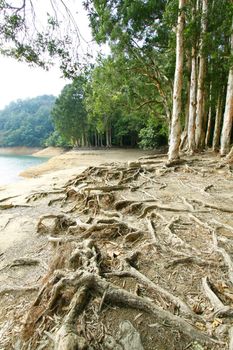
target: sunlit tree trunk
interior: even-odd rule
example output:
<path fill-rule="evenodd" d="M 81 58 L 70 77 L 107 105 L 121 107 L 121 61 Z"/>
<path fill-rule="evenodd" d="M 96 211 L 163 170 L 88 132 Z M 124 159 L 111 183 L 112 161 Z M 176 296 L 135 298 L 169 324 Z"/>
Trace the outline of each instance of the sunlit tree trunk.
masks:
<path fill-rule="evenodd" d="M 225 108 L 223 124 L 222 132 L 221 137 L 221 148 L 220 150 L 221 156 L 224 156 L 229 152 L 230 148 L 231 136 L 233 120 L 233 68 L 232 65 L 229 71 L 228 80 L 227 91 Z M 231 35 L 231 53 L 233 56 L 233 32 Z M 232 30 L 233 28 L 233 23 L 232 25 Z"/>
<path fill-rule="evenodd" d="M 208 0 L 203 0 L 202 3 L 202 8 L 201 31 L 200 51 L 199 60 L 199 70 L 198 74 L 197 93 L 197 97 L 196 120 L 196 131 L 195 140 L 197 149 L 202 149 L 203 145 L 203 134 L 204 114 L 205 110 L 204 109 L 204 84 L 206 72 L 206 61 L 205 56 L 203 52 L 203 48 L 204 44 L 203 39 L 207 29 L 207 18 Z"/>
<path fill-rule="evenodd" d="M 213 151 L 217 151 L 219 150 L 220 140 L 221 127 L 222 117 L 222 96 L 221 92 L 223 91 L 220 91 L 219 94 L 216 109 L 216 113 L 214 130 L 213 141 L 213 145 L 212 147 Z"/>
<path fill-rule="evenodd" d="M 179 158 L 179 149 L 181 134 L 181 129 L 180 120 L 182 109 L 182 89 L 183 67 L 183 60 L 184 42 L 183 35 L 185 18 L 184 9 L 185 4 L 186 0 L 179 0 L 179 9 L 178 22 L 176 32 L 176 64 L 174 81 L 173 96 L 173 104 L 170 135 L 170 140 L 168 155 L 168 160 L 173 161 Z"/>
<path fill-rule="evenodd" d="M 189 115 L 188 136 L 188 150 L 190 154 L 193 154 L 195 150 L 196 146 L 195 145 L 195 127 L 196 107 L 196 87 L 197 83 L 196 66 L 196 51 L 194 47 L 192 49 L 192 61 L 191 65 L 190 92 L 190 98 Z"/>

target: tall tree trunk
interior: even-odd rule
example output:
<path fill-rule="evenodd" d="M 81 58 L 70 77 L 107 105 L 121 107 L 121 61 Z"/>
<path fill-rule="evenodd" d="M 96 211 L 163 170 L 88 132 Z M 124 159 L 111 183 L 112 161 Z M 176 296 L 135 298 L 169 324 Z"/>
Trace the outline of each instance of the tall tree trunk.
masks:
<path fill-rule="evenodd" d="M 216 109 L 216 113 L 214 130 L 213 141 L 213 145 L 212 147 L 213 151 L 217 151 L 219 150 L 220 140 L 221 127 L 222 117 L 222 91 L 220 90 L 217 103 Z"/>
<path fill-rule="evenodd" d="M 210 143 L 211 132 L 212 120 L 212 84 L 210 84 L 209 102 L 208 119 L 207 123 L 207 127 L 205 141 L 205 145 L 208 149 L 208 147 Z"/>
<path fill-rule="evenodd" d="M 204 42 L 203 41 L 204 35 L 207 29 L 207 16 L 208 4 L 208 0 L 203 0 L 202 3 L 202 8 L 201 31 L 200 50 L 198 80 L 197 95 L 197 99 L 196 122 L 196 134 L 195 138 L 196 146 L 198 150 L 201 150 L 203 146 L 203 136 L 204 110 L 204 87 L 206 68 L 206 60 L 203 51 Z"/>
<path fill-rule="evenodd" d="M 196 146 L 195 141 L 195 127 L 196 107 L 196 87 L 197 83 L 196 66 L 196 51 L 194 47 L 192 49 L 192 60 L 191 69 L 190 96 L 189 116 L 188 135 L 188 150 L 190 154 L 193 154 L 195 150 Z"/>
<path fill-rule="evenodd" d="M 226 158 L 228 163 L 233 163 L 233 147 L 232 145 L 231 149 Z"/>
<path fill-rule="evenodd" d="M 109 147 L 109 136 L 108 127 L 106 127 L 105 133 L 106 143 L 106 147 Z"/>
<path fill-rule="evenodd" d="M 104 135 L 100 134 L 100 146 L 103 147 L 103 136 Z"/>
<path fill-rule="evenodd" d="M 175 160 L 179 158 L 179 147 L 180 143 L 181 131 L 180 118 L 182 110 L 182 89 L 183 67 L 183 63 L 184 57 L 183 59 L 184 43 L 183 34 L 184 28 L 185 16 L 184 12 L 185 0 L 179 0 L 179 11 L 177 28 L 176 35 L 176 64 L 174 81 L 173 96 L 173 104 L 171 124 L 170 139 L 169 149 L 168 154 L 168 160 L 171 161 Z"/>
<path fill-rule="evenodd" d="M 232 65 L 229 71 L 228 80 L 227 91 L 225 108 L 223 124 L 221 139 L 221 148 L 220 150 L 221 156 L 224 156 L 229 152 L 230 148 L 231 136 L 233 120 L 233 68 Z M 231 35 L 231 55 L 233 55 L 233 32 Z M 233 29 L 233 22 L 232 24 L 232 31 Z"/>
<path fill-rule="evenodd" d="M 94 147 L 97 147 L 98 145 L 98 135 L 96 131 L 95 130 L 94 137 Z"/>
<path fill-rule="evenodd" d="M 185 151 L 187 151 L 188 145 L 188 131 L 189 117 L 190 99 L 190 80 L 188 79 L 186 88 L 185 88 L 187 92 L 186 96 L 185 109 L 185 121 L 184 130 L 183 130 L 181 135 L 180 150 Z M 188 76 L 190 76 L 191 70 L 191 65 L 192 59 L 190 50 L 189 52 L 188 50 L 187 65 Z"/>

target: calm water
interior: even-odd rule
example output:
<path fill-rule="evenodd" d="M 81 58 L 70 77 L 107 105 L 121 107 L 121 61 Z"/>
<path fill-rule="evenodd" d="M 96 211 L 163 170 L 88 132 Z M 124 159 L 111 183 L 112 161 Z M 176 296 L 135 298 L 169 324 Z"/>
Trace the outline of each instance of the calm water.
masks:
<path fill-rule="evenodd" d="M 0 155 L 0 185 L 8 184 L 14 182 L 18 181 L 23 178 L 18 176 L 20 172 L 21 172 L 27 168 L 40 164 L 48 160 L 47 158 L 40 158 L 26 155 L 24 156 L 4 155 Z"/>

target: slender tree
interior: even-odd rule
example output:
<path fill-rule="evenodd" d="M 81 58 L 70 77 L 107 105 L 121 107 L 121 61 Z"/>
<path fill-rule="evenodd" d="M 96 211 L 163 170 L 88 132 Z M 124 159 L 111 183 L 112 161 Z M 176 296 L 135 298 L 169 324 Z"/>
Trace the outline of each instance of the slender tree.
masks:
<path fill-rule="evenodd" d="M 184 44 L 184 32 L 185 14 L 184 12 L 185 0 L 179 0 L 179 8 L 178 21 L 176 31 L 176 63 L 174 80 L 173 97 L 173 104 L 171 124 L 170 137 L 169 142 L 170 140 L 168 155 L 168 159 L 170 162 L 175 160 L 179 158 L 179 148 L 181 137 L 181 126 L 180 122 L 182 110 L 182 82 L 183 78 Z"/>
<path fill-rule="evenodd" d="M 221 156 L 224 156 L 229 152 L 230 148 L 231 137 L 233 121 L 233 67 L 231 62 L 228 78 L 227 92 L 225 108 L 223 124 L 222 132 L 221 137 L 221 148 L 220 150 Z M 231 45 L 231 55 L 233 55 L 233 24 L 232 24 Z"/>
<path fill-rule="evenodd" d="M 197 97 L 196 120 L 196 127 L 195 131 L 196 133 L 195 137 L 196 141 L 196 145 L 197 149 L 202 149 L 203 145 L 203 137 L 204 129 L 203 131 L 204 121 L 204 115 L 205 111 L 204 102 L 204 87 L 206 71 L 206 60 L 204 52 L 204 37 L 207 31 L 207 16 L 208 4 L 208 0 L 203 0 L 202 3 L 202 8 L 201 31 L 200 49 L 199 62 L 199 67 L 197 87 Z"/>
<path fill-rule="evenodd" d="M 217 102 L 216 111 L 215 122 L 213 139 L 213 143 L 212 147 L 215 152 L 219 150 L 220 138 L 221 129 L 222 115 L 222 110 L 223 98 L 222 91 L 220 91 L 219 94 Z"/>
<path fill-rule="evenodd" d="M 196 107 L 196 52 L 195 47 L 192 47 L 192 54 L 191 73 L 190 94 L 189 118 L 188 131 L 188 149 L 190 154 L 193 154 L 195 150 L 196 146 L 195 145 L 195 127 Z"/>

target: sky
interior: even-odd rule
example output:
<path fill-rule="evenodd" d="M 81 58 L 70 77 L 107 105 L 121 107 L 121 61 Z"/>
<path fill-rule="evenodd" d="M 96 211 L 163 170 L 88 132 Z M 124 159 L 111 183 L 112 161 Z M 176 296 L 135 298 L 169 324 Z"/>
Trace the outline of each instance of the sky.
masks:
<path fill-rule="evenodd" d="M 13 59 L 4 57 L 0 57 L 0 109 L 2 109 L 12 101 L 20 99 L 24 99 L 46 94 L 50 94 L 58 96 L 65 84 L 69 83 L 69 81 L 61 78 L 61 73 L 58 68 L 53 67 L 50 71 L 45 71 L 41 68 L 29 67 L 26 63 L 18 62 Z"/>
<path fill-rule="evenodd" d="M 48 72 L 38 67 L 31 67 L 25 63 L 17 61 L 11 58 L 0 56 L 0 109 L 2 109 L 11 102 L 20 99 L 24 99 L 34 97 L 45 94 L 51 94 L 57 96 L 59 95 L 62 89 L 69 81 L 62 78 L 60 70 L 55 67 L 51 68 Z M 91 42 L 91 32 L 88 23 L 88 19 L 83 9 L 80 1 L 69 0 L 80 5 L 72 11 L 76 16 L 80 34 L 84 37 L 87 42 Z M 38 4 L 44 5 L 47 1 L 42 0 Z M 83 51 L 85 51 L 85 41 L 81 44 L 84 46 Z"/>

